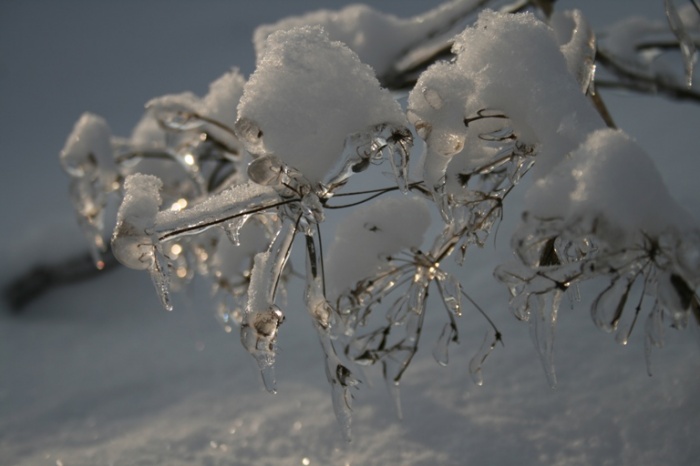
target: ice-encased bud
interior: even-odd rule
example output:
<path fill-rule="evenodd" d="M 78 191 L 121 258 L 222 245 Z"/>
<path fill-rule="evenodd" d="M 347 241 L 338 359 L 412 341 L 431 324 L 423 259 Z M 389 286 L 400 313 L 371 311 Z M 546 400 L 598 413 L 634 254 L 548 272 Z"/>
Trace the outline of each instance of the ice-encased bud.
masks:
<path fill-rule="evenodd" d="M 659 302 L 670 314 L 673 320 L 674 326 L 678 328 L 683 328 L 686 326 L 690 308 L 693 298 L 693 292 L 683 278 L 674 273 L 665 273 L 658 277 L 657 291 L 657 295 Z"/>
<path fill-rule="evenodd" d="M 124 183 L 124 198 L 117 215 L 117 222 L 112 239 L 112 249 L 115 256 L 120 262 L 128 267 L 136 269 L 148 269 L 153 266 L 154 258 L 154 245 L 147 230 L 153 225 L 162 200 L 159 192 L 162 186 L 161 180 L 153 175 L 136 174 L 128 176 Z"/>
<path fill-rule="evenodd" d="M 262 311 L 248 312 L 241 326 L 241 342 L 248 352 L 253 356 L 257 363 L 262 375 L 263 381 L 267 390 L 274 393 L 276 390 L 275 386 L 274 365 L 276 350 L 276 341 L 278 328 L 284 320 L 284 315 L 278 306 L 271 304 L 267 310 Z"/>
<path fill-rule="evenodd" d="M 248 175 L 250 180 L 257 184 L 265 186 L 272 186 L 280 184 L 280 177 L 284 170 L 284 166 L 282 162 L 278 157 L 271 155 L 257 158 L 250 163 L 248 167 Z"/>
<path fill-rule="evenodd" d="M 262 140 L 263 132 L 258 124 L 251 119 L 242 117 L 237 120 L 234 126 L 234 130 L 237 135 L 246 145 L 249 152 L 260 155 L 264 152 Z"/>
<path fill-rule="evenodd" d="M 115 170 L 111 140 L 111 131 L 105 120 L 101 117 L 90 113 L 84 113 L 78 121 L 68 138 L 64 147 L 60 154 L 60 159 L 63 169 L 72 177 L 94 179 L 101 175 L 101 172 L 108 172 L 113 178 Z"/>

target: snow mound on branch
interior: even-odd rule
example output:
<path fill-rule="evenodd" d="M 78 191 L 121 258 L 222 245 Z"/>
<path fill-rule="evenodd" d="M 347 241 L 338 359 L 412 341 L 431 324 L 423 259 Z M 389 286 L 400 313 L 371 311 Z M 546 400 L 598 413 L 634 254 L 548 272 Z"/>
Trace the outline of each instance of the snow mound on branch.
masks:
<path fill-rule="evenodd" d="M 60 155 L 60 161 L 65 171 L 73 177 L 93 179 L 100 177 L 104 183 L 110 183 L 115 175 L 116 168 L 111 145 L 111 131 L 106 121 L 101 117 L 91 113 L 84 113 L 75 125 L 74 129 L 68 138 Z"/>
<path fill-rule="evenodd" d="M 537 147 L 536 173 L 540 175 L 549 171 L 562 157 L 580 144 L 588 133 L 604 126 L 603 122 L 581 90 L 580 76 L 573 76 L 562 48 L 570 57 L 582 51 L 574 44 L 585 47 L 586 41 L 573 38 L 562 45 L 554 30 L 531 14 L 511 14 L 483 11 L 474 27 L 468 28 L 456 38 L 452 50 L 456 55 L 455 61 L 437 63 L 422 74 L 409 97 L 409 119 L 427 143 L 428 151 L 424 167 L 426 180 L 433 185 L 439 182 L 452 158 L 465 150 L 468 127 L 464 121 L 486 111 L 493 113 L 501 112 L 509 118 L 512 129 L 520 142 Z"/>
<path fill-rule="evenodd" d="M 385 257 L 413 247 L 420 247 L 425 233 L 430 223 L 430 215 L 426 202 L 416 197 L 393 197 L 382 199 L 356 209 L 339 222 L 335 239 L 329 250 L 326 268 L 329 291 L 328 296 L 333 300 L 343 291 L 354 286 L 356 282 L 375 273 Z"/>
<path fill-rule="evenodd" d="M 276 155 L 288 165 L 298 170 L 311 182 L 320 182 L 335 164 L 342 153 L 346 137 L 384 123 L 406 127 L 407 123 L 400 106 L 387 90 L 381 88 L 371 68 L 360 61 L 357 55 L 340 42 L 332 42 L 321 27 L 304 27 L 286 31 L 278 31 L 269 37 L 265 51 L 259 62 L 256 70 L 246 85 L 238 108 L 239 118 L 236 128 L 240 138 L 246 143 L 249 151 L 256 155 Z"/>
<path fill-rule="evenodd" d="M 549 174 L 538 180 L 528 192 L 526 199 L 526 210 L 538 218 L 561 218 L 566 225 L 589 219 L 597 219 L 596 234 L 610 244 L 621 242 L 626 235 L 640 231 L 656 236 L 671 228 L 678 228 L 681 232 L 692 226 L 689 216 L 672 199 L 660 175 L 646 153 L 624 132 L 610 129 L 603 129 L 589 134 L 587 139 Z"/>
<path fill-rule="evenodd" d="M 388 73 L 396 60 L 413 45 L 435 34 L 445 24 L 449 24 L 455 18 L 474 8 L 478 0 L 448 2 L 415 17 L 405 19 L 380 12 L 366 5 L 359 4 L 351 5 L 337 11 L 324 9 L 299 16 L 289 17 L 273 24 L 259 26 L 255 31 L 253 39 L 258 62 L 265 53 L 267 38 L 276 31 L 293 29 L 297 27 L 314 25 L 323 26 L 331 39 L 343 42 L 358 55 L 362 62 L 371 66 L 380 77 Z"/>

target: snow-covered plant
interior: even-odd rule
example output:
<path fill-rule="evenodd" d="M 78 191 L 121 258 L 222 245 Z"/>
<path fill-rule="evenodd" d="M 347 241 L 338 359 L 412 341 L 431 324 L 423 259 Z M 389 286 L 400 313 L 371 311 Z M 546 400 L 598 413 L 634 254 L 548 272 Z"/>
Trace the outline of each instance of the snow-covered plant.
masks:
<path fill-rule="evenodd" d="M 121 198 L 110 250 L 124 266 L 149 271 L 164 308 L 171 310 L 170 289 L 186 286 L 196 274 L 211 281 L 216 310 L 228 333 L 237 327 L 244 347 L 255 358 L 267 390 L 275 391 L 274 367 L 281 324 L 297 304 L 284 305 L 284 290 L 300 275 L 289 259 L 297 238 L 306 252 L 304 303 L 321 342 L 336 415 L 349 439 L 352 393 L 362 376 L 361 366 L 379 364 L 394 394 L 418 347 L 429 302 L 435 294 L 445 308 L 445 325 L 433 352 L 439 364 L 447 364 L 449 344 L 458 342 L 458 319 L 467 307 L 482 313 L 488 325 L 487 337 L 469 365 L 476 383 L 482 384 L 481 365 L 502 336 L 485 311 L 461 288 L 459 276 L 444 265 L 451 256 L 465 268 L 468 249 L 482 246 L 502 218 L 504 204 L 526 173 L 532 178 L 520 224 L 511 238 L 516 259 L 497 268 L 494 276 L 510 290 L 512 313 L 528 323 L 551 383 L 555 383 L 552 350 L 558 310 L 565 294 L 576 295 L 579 283 L 596 277 L 605 279 L 590 310 L 595 324 L 625 344 L 638 319 L 644 318 L 647 352 L 663 343 L 664 321 L 682 329 L 700 306 L 695 289 L 700 285 L 700 229 L 673 200 L 645 152 L 615 125 L 596 88 L 600 84 L 699 99 L 693 66 L 700 34 L 700 9 L 694 1 L 681 10 L 665 0 L 668 25 L 629 20 L 596 37 L 579 11 L 553 12 L 554 1 L 499 1 L 455 0 L 415 18 L 402 20 L 360 5 L 288 19 L 256 30 L 257 69 L 247 80 L 235 69 L 215 81 L 204 98 L 187 93 L 154 98 L 130 138 L 113 138 L 104 119 L 87 113 L 80 119 L 61 154 L 78 216 L 99 268 L 108 249 L 104 214 L 110 194 Z M 324 245 L 324 219 L 337 208 L 346 212 L 329 247 Z M 666 55 L 680 49 L 682 60 L 670 67 Z M 381 164 L 393 183 L 373 175 Z M 606 68 L 599 81 L 596 63 Z"/>

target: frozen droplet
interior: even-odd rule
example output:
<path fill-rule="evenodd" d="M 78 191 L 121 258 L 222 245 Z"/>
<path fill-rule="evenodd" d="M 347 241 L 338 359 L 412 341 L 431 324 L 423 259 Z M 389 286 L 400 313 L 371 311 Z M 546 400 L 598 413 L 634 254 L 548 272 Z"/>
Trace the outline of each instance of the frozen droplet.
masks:
<path fill-rule="evenodd" d="M 281 160 L 275 156 L 263 156 L 255 159 L 248 165 L 248 175 L 251 181 L 260 185 L 267 186 L 271 186 L 278 185 L 281 180 L 281 176 L 284 170 L 284 166 Z"/>
<path fill-rule="evenodd" d="M 674 273 L 664 273 L 659 276 L 657 287 L 657 295 L 660 305 L 669 312 L 672 317 L 674 327 L 681 328 L 685 327 L 688 319 L 690 306 L 694 295 L 693 291 L 688 285 L 682 277 Z"/>
<path fill-rule="evenodd" d="M 442 108 L 444 104 L 443 100 L 439 93 L 435 89 L 429 88 L 423 88 L 422 92 L 425 100 L 433 109 L 438 110 Z"/>
<path fill-rule="evenodd" d="M 591 305 L 591 315 L 594 322 L 599 328 L 607 332 L 611 332 L 616 329 L 625 307 L 632 284 L 629 280 L 617 276 L 608 287 L 598 295 Z"/>
<path fill-rule="evenodd" d="M 478 352 L 471 358 L 469 365 L 469 372 L 474 383 L 479 386 L 483 385 L 482 367 L 489 354 L 493 351 L 498 340 L 497 336 L 490 330 L 486 335 Z"/>

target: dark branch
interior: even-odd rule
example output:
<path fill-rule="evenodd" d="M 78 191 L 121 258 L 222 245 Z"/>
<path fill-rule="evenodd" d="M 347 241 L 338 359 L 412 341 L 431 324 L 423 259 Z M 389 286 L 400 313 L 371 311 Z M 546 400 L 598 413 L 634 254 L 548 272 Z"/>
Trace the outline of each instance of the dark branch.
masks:
<path fill-rule="evenodd" d="M 26 273 L 5 285 L 3 289 L 3 296 L 13 312 L 17 314 L 26 308 L 30 303 L 55 287 L 96 278 L 103 275 L 107 271 L 116 269 L 120 265 L 112 253 L 109 251 L 103 254 L 102 261 L 104 265 L 101 270 L 96 267 L 91 255 L 87 253 L 58 263 L 37 265 Z"/>

